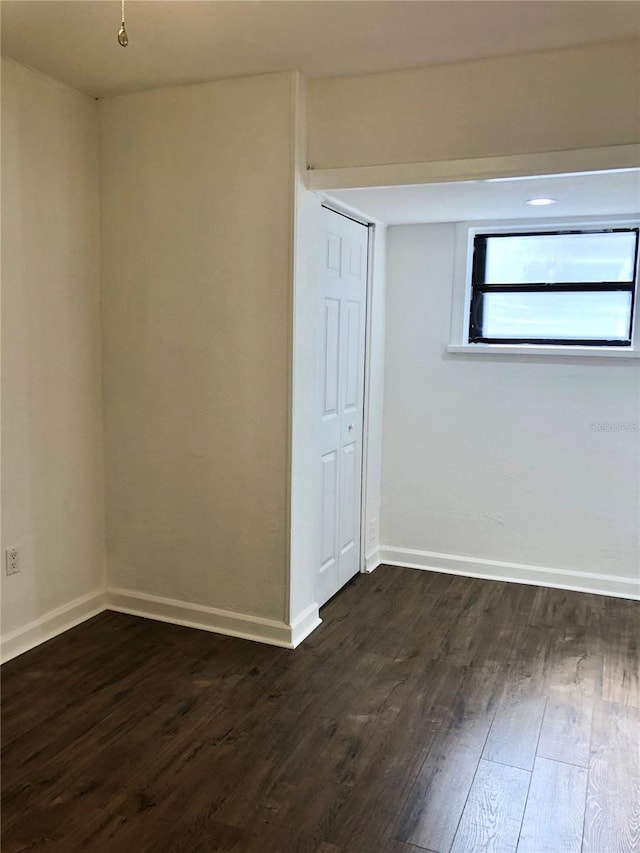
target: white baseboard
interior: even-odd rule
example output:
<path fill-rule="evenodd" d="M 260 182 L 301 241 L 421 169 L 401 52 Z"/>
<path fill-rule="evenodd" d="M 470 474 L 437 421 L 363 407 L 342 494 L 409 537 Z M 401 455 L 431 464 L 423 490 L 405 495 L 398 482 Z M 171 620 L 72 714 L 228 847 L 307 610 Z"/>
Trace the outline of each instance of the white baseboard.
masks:
<path fill-rule="evenodd" d="M 313 603 L 300 614 L 291 624 L 291 642 L 292 648 L 295 648 L 321 624 L 322 620 L 319 616 L 319 608 L 317 603 Z"/>
<path fill-rule="evenodd" d="M 311 632 L 321 624 L 317 604 L 312 604 L 295 619 L 292 624 L 160 597 L 119 589 L 108 589 L 82 596 L 26 625 L 0 638 L 0 658 L 3 663 L 74 627 L 106 610 L 110 610 L 269 644 L 292 649 L 297 647 Z"/>
<path fill-rule="evenodd" d="M 112 588 L 107 591 L 107 609 L 170 623 L 287 648 L 294 648 L 320 623 L 317 606 L 304 611 L 292 626 L 282 621 L 268 619 L 202 605 L 140 593 L 129 590 Z"/>
<path fill-rule="evenodd" d="M 380 555 L 380 550 L 381 549 L 377 548 L 365 554 L 364 569 L 365 573 L 371 573 L 381 564 Z"/>
<path fill-rule="evenodd" d="M 382 545 L 371 559 L 372 570 L 380 564 L 385 564 L 485 579 L 564 589 L 631 599 L 640 600 L 640 578 L 625 577 L 556 569 L 523 564 L 481 559 Z"/>
<path fill-rule="evenodd" d="M 50 611 L 38 619 L 14 631 L 2 636 L 0 644 L 0 655 L 3 663 L 74 627 L 92 617 L 106 610 L 106 594 L 103 589 L 80 597 L 60 607 Z"/>

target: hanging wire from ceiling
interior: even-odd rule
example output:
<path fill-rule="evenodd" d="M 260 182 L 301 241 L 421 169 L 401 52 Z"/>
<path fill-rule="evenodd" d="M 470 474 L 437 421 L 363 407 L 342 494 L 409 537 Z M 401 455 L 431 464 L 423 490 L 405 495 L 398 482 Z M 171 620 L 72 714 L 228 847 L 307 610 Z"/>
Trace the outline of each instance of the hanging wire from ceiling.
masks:
<path fill-rule="evenodd" d="M 121 0 L 121 25 L 117 37 L 118 42 L 122 47 L 126 47 L 129 42 L 128 35 L 126 30 L 125 21 L 125 0 Z"/>

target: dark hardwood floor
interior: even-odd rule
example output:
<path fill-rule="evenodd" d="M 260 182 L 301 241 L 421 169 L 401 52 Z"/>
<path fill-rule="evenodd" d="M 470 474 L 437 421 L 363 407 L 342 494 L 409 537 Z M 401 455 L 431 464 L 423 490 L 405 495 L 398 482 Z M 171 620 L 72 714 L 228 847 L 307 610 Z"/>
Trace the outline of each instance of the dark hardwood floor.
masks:
<path fill-rule="evenodd" d="M 323 609 L 323 625 L 295 652 L 113 613 L 104 613 L 2 667 L 2 853 L 130 853 L 283 853 L 490 853 L 638 853 L 640 849 L 640 689 L 638 679 L 639 606 L 637 602 L 381 566 L 372 576 L 360 576 Z"/>

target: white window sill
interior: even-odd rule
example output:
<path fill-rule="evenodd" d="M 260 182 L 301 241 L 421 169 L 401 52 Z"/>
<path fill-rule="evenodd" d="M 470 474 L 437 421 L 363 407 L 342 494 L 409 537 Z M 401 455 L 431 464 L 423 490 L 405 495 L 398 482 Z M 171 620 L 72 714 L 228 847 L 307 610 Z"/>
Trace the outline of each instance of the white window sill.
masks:
<path fill-rule="evenodd" d="M 618 358 L 635 359 L 640 358 L 640 350 L 624 347 L 598 347 L 576 346 L 531 345 L 469 344 L 447 345 L 447 352 L 454 354 L 493 356 L 499 355 L 573 357 L 606 358 Z"/>

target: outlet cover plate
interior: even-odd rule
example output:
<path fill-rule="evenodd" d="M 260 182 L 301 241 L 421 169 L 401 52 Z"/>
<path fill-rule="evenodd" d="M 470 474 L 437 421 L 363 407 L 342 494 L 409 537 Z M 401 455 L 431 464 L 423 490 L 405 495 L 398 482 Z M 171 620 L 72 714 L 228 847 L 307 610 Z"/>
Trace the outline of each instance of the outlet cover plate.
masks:
<path fill-rule="evenodd" d="M 19 553 L 17 548 L 8 548 L 5 552 L 5 559 L 6 575 L 12 575 L 20 572 L 19 559 Z"/>

